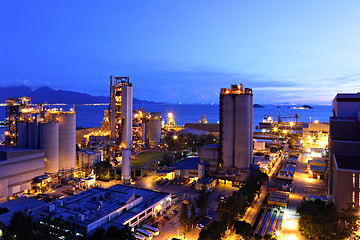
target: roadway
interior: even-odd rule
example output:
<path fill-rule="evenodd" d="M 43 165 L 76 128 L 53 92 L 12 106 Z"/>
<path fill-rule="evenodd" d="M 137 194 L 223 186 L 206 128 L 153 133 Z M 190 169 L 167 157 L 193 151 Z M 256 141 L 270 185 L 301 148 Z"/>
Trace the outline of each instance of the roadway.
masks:
<path fill-rule="evenodd" d="M 306 154 L 300 154 L 298 160 L 295 171 L 292 187 L 289 198 L 288 208 L 285 212 L 284 219 L 282 227 L 282 239 L 288 239 L 292 240 L 299 239 L 305 239 L 301 234 L 298 228 L 298 224 L 299 216 L 296 212 L 297 206 L 302 202 L 303 198 L 309 198 L 310 194 L 320 195 L 322 194 L 326 194 L 325 180 L 312 179 L 308 177 L 308 173 L 305 172 L 307 165 L 307 158 L 310 156 Z"/>

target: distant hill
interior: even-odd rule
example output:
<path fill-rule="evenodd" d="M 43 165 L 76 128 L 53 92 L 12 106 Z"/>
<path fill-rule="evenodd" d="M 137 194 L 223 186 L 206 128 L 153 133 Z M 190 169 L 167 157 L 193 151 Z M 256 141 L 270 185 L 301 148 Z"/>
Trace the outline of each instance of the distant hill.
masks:
<path fill-rule="evenodd" d="M 257 104 L 255 104 L 254 103 L 253 108 L 266 108 L 264 106 Z"/>
<path fill-rule="evenodd" d="M 110 99 L 108 96 L 94 96 L 84 93 L 75 92 L 73 91 L 57 90 L 47 87 L 42 87 L 37 89 L 33 91 L 29 87 L 23 86 L 17 87 L 0 87 L 0 102 L 2 103 L 6 102 L 6 98 L 15 97 L 19 97 L 24 96 L 31 97 L 33 103 L 53 103 L 80 104 L 103 103 L 108 103 Z M 134 98 L 133 101 L 134 104 L 156 104 L 156 102 L 142 100 Z"/>

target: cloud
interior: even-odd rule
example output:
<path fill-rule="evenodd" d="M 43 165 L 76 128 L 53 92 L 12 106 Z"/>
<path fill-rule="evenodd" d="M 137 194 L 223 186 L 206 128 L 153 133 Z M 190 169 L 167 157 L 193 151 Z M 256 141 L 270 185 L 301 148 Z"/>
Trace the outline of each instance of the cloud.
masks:
<path fill-rule="evenodd" d="M 21 79 L 14 79 L 11 81 L 3 81 L 1 84 L 1 86 L 5 87 L 16 86 L 26 86 L 32 89 L 33 90 L 37 88 L 46 86 L 50 86 L 52 84 L 48 81 L 30 80 L 28 79 L 25 78 Z"/>

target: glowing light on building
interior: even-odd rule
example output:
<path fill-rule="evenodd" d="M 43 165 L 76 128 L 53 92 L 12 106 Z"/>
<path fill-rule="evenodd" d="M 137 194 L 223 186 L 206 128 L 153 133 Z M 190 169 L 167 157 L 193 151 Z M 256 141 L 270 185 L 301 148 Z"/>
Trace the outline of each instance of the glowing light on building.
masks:
<path fill-rule="evenodd" d="M 286 224 L 286 228 L 290 230 L 295 230 L 297 228 L 298 224 L 296 220 L 287 220 Z"/>
<path fill-rule="evenodd" d="M 162 209 L 161 205 L 159 204 L 155 207 L 155 211 L 160 212 Z"/>

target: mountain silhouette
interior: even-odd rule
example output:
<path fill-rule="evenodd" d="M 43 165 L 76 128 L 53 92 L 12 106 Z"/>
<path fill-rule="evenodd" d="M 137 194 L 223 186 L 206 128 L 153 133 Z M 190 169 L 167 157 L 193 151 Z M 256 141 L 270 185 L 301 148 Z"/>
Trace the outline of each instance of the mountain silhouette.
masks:
<path fill-rule="evenodd" d="M 41 87 L 33 91 L 29 87 L 23 86 L 19 86 L 15 87 L 0 87 L 0 102 L 5 103 L 7 98 L 13 98 L 25 96 L 32 98 L 32 103 L 51 103 L 80 104 L 105 103 L 109 103 L 110 99 L 109 96 L 93 96 L 89 94 L 76 92 L 74 91 L 56 90 L 49 87 Z M 141 104 L 150 103 L 154 104 L 155 102 L 137 99 L 138 98 L 134 98 L 133 101 L 134 104 Z"/>

